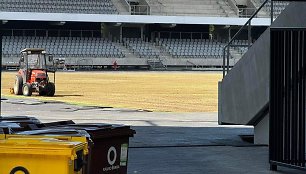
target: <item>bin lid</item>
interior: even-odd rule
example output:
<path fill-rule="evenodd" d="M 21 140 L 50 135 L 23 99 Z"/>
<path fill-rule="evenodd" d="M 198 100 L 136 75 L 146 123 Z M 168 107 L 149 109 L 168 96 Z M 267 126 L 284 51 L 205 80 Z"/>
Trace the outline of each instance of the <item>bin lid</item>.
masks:
<path fill-rule="evenodd" d="M 28 122 L 28 120 L 25 121 L 23 122 L 24 121 L 19 122 L 13 121 L 4 121 L 0 122 L 0 127 L 12 128 L 10 129 L 13 131 L 21 131 L 32 130 L 31 125 L 36 124 L 31 122 L 32 121 Z"/>
<path fill-rule="evenodd" d="M 0 121 L 0 123 L 16 123 L 31 124 L 41 124 L 35 120 L 3 120 L 5 121 Z"/>
<path fill-rule="evenodd" d="M 80 123 L 76 124 L 68 124 L 69 126 L 84 127 L 96 127 L 101 128 L 110 127 L 114 126 L 112 124 L 100 123 Z"/>
<path fill-rule="evenodd" d="M 58 121 L 54 122 L 42 123 L 39 125 L 37 126 L 40 127 L 48 127 L 61 125 L 74 124 L 76 123 L 71 120 L 66 120 L 64 121 Z"/>
<path fill-rule="evenodd" d="M 82 150 L 86 151 L 86 143 L 74 141 L 65 141 L 53 138 L 48 137 L 44 138 L 18 137 L 12 137 L 10 138 L 1 139 L 0 142 L 0 154 L 16 154 L 20 155 L 24 154 L 33 155 L 39 155 L 64 156 L 71 157 L 71 159 L 76 159 L 77 157 L 76 152 L 80 150 Z"/>
<path fill-rule="evenodd" d="M 50 129 L 41 129 L 28 131 L 24 131 L 16 133 L 16 134 L 21 135 L 46 135 L 50 136 L 54 135 L 55 136 L 59 135 L 76 136 L 81 136 L 89 138 L 91 136 L 84 130 L 78 130 L 70 128 L 71 129 L 57 129 L 59 128 L 52 129 L 48 128 Z"/>
<path fill-rule="evenodd" d="M 5 120 L 3 121 L 7 120 L 5 121 L 14 120 L 38 120 L 39 121 L 36 117 L 24 116 L 7 116 L 3 117 L 0 117 L 0 121 Z"/>
<path fill-rule="evenodd" d="M 126 136 L 133 137 L 136 132 L 130 128 L 130 126 L 119 125 L 115 125 L 99 123 L 83 123 L 81 124 L 74 124 L 59 126 L 58 126 L 54 128 L 61 129 L 71 129 L 84 130 L 88 132 L 93 139 L 98 138 L 105 138 L 122 136 Z"/>
<path fill-rule="evenodd" d="M 16 128 L 14 129 L 18 128 L 22 128 L 21 127 L 18 123 L 10 122 L 0 122 L 0 127 L 3 128 Z"/>

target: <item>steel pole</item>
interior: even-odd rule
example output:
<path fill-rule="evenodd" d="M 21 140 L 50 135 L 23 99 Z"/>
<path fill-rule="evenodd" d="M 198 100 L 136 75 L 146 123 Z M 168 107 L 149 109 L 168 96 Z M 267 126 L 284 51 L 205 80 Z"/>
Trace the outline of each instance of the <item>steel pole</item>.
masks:
<path fill-rule="evenodd" d="M 2 101 L 2 91 L 1 93 L 2 85 L 2 68 L 3 70 L 2 65 L 2 34 L 3 36 L 2 29 L 2 21 L 0 21 L 0 69 L 1 67 L 0 74 L 0 96 Z M 0 100 L 0 117 L 2 112 L 2 104 Z"/>

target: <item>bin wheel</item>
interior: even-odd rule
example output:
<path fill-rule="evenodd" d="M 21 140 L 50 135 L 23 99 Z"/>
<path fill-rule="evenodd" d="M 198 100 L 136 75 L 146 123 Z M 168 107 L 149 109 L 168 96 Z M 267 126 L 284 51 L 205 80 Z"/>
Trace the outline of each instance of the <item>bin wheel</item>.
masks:
<path fill-rule="evenodd" d="M 29 172 L 26 168 L 19 166 L 14 168 L 13 168 L 11 172 L 10 173 L 10 174 L 14 174 L 19 171 L 23 172 L 25 174 L 29 174 Z"/>

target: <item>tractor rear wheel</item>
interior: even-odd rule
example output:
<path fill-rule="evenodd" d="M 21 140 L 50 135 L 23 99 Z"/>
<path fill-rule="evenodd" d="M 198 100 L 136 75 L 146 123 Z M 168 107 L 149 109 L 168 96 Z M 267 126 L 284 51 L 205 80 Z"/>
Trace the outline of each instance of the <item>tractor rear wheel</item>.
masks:
<path fill-rule="evenodd" d="M 46 89 L 44 88 L 39 88 L 39 96 L 45 96 L 46 94 Z"/>
<path fill-rule="evenodd" d="M 30 84 L 29 83 L 25 83 L 23 86 L 22 91 L 23 91 L 23 95 L 26 96 L 31 96 L 32 94 L 32 89 Z"/>
<path fill-rule="evenodd" d="M 46 85 L 45 89 L 46 87 L 46 95 L 49 96 L 54 96 L 55 92 L 55 87 L 54 83 L 50 82 Z"/>
<path fill-rule="evenodd" d="M 16 75 L 14 86 L 14 94 L 17 95 L 21 95 L 22 93 L 23 81 L 22 76 L 18 75 Z"/>
<path fill-rule="evenodd" d="M 39 91 L 39 96 L 45 96 L 46 95 L 46 91 Z"/>

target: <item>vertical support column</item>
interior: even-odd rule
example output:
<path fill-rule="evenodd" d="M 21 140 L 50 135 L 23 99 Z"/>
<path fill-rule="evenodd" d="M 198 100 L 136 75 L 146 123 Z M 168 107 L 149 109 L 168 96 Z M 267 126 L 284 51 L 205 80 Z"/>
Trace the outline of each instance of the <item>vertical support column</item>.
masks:
<path fill-rule="evenodd" d="M 271 1 L 271 7 L 270 12 L 271 22 L 271 26 L 273 22 L 273 12 L 274 10 L 273 5 L 273 1 Z"/>
<path fill-rule="evenodd" d="M 229 54 L 230 44 L 224 48 L 223 53 L 223 79 L 225 76 L 227 71 L 228 73 L 229 69 Z M 231 40 L 231 25 L 228 30 L 228 42 L 232 41 Z M 226 64 L 227 61 L 227 66 Z"/>
<path fill-rule="evenodd" d="M 141 31 L 141 40 L 144 40 L 144 33 L 143 35 L 144 31 L 144 26 L 141 26 L 140 30 L 141 28 L 140 33 Z"/>
<path fill-rule="evenodd" d="M 250 48 L 252 43 L 252 38 L 251 29 L 252 31 L 251 24 L 251 20 L 248 25 L 248 48 Z"/>
<path fill-rule="evenodd" d="M 0 69 L 1 67 L 0 75 L 0 79 L 1 77 L 0 82 L 0 100 L 1 100 L 2 92 L 1 93 L 2 85 L 2 68 L 3 70 L 2 63 L 2 58 L 3 60 L 2 53 L 2 39 L 3 33 L 2 26 L 3 28 L 2 23 L 2 21 L 0 21 Z M 2 108 L 1 104 L 1 101 L 0 102 L 0 117 L 1 115 Z"/>
<path fill-rule="evenodd" d="M 230 44 L 227 48 L 227 74 L 229 71 L 229 67 L 230 53 L 230 46 L 231 46 Z"/>
<path fill-rule="evenodd" d="M 224 48 L 223 53 L 223 78 L 224 78 L 226 74 L 225 71 L 226 71 L 225 66 L 226 53 L 224 52 L 226 52 L 226 48 Z"/>
<path fill-rule="evenodd" d="M 122 43 L 123 37 L 123 26 L 121 24 L 120 29 L 120 36 L 119 37 L 120 43 Z"/>
<path fill-rule="evenodd" d="M 228 29 L 228 42 L 230 42 L 231 38 L 231 25 Z"/>

